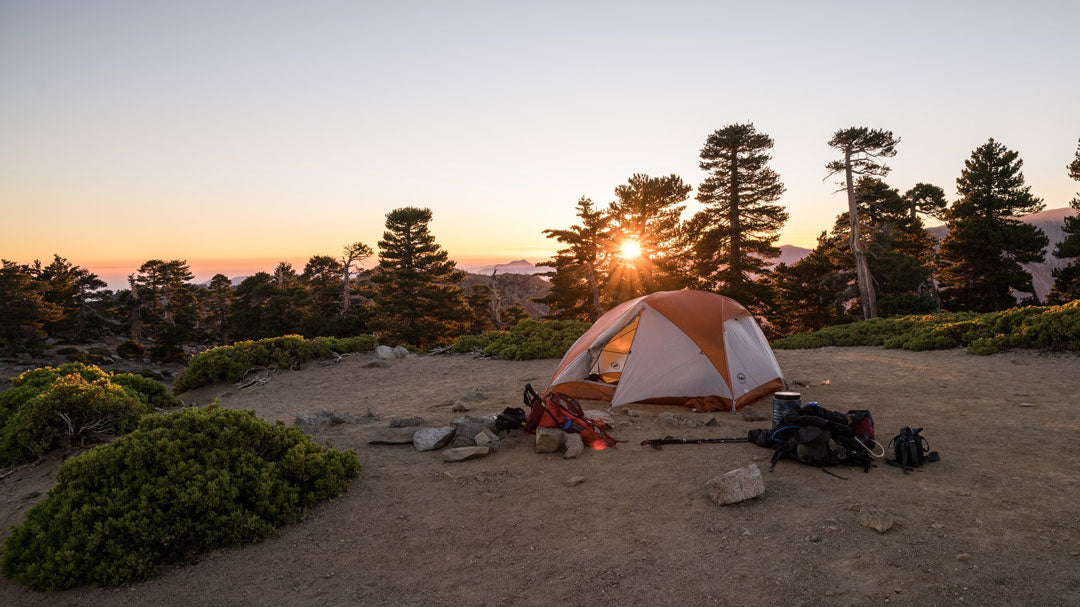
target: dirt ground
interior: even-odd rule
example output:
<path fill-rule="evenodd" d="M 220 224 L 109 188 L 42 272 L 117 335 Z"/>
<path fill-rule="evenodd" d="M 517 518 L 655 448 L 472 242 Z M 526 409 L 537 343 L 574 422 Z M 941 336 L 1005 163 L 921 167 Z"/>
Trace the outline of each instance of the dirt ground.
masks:
<path fill-rule="evenodd" d="M 855 468 L 835 468 L 845 481 L 788 460 L 767 473 L 770 451 L 748 444 L 671 446 L 658 451 L 640 446 L 640 440 L 668 435 L 718 437 L 739 436 L 768 422 L 746 422 L 740 415 L 720 414 L 718 426 L 679 430 L 661 428 L 656 415 L 666 410 L 706 419 L 679 407 L 632 405 L 639 418 L 614 410 L 615 435 L 628 442 L 572 460 L 534 453 L 528 436 L 509 438 L 488 458 L 453 464 L 443 463 L 437 452 L 417 453 L 412 447 L 369 446 L 365 440 L 395 415 L 421 415 L 434 425 L 457 416 L 448 404 L 477 389 L 486 395 L 469 413 L 494 413 L 518 404 L 525 382 L 542 388 L 558 361 L 508 362 L 461 356 L 397 360 L 388 368 L 366 368 L 364 356 L 350 357 L 338 365 L 277 374 L 268 384 L 241 390 L 221 385 L 182 395 L 190 403 L 220 395 L 225 406 L 254 410 L 263 418 L 287 420 L 325 407 L 361 416 L 372 407 L 378 416 L 368 424 L 334 426 L 315 435 L 318 441 L 358 451 L 364 470 L 348 492 L 258 545 L 206 554 L 193 564 L 170 567 L 158 580 L 118 589 L 85 588 L 56 594 L 33 593 L 0 578 L 0 605 L 503 605 L 600 604 L 617 605 L 710 604 L 733 605 L 1080 605 L 1080 402 L 1080 357 L 1020 352 L 980 358 L 957 351 L 915 353 L 866 347 L 776 352 L 788 379 L 801 382 L 804 401 L 816 400 L 830 409 L 869 408 L 886 440 L 904 425 L 920 426 L 943 460 L 911 474 L 883 465 L 866 474 Z M 57 463 L 56 458 L 0 481 L 0 538 L 53 483 Z M 730 506 L 715 506 L 702 491 L 706 480 L 753 461 L 762 468 L 768 490 L 760 498 Z M 896 525 L 884 535 L 858 524 L 859 508 L 881 508 L 896 516 Z M 574 474 L 588 479 L 575 487 L 563 483 Z"/>

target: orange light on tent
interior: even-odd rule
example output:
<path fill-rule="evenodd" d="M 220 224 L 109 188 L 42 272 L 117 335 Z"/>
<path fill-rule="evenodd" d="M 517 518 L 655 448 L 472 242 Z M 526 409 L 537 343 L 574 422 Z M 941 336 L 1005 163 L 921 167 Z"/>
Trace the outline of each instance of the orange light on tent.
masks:
<path fill-rule="evenodd" d="M 641 254 L 641 248 L 639 242 L 635 240 L 626 240 L 621 243 L 618 255 L 624 259 L 630 260 L 638 258 Z"/>
<path fill-rule="evenodd" d="M 596 440 L 591 444 L 591 448 L 596 451 L 601 451 L 605 449 L 607 445 L 603 440 Z"/>

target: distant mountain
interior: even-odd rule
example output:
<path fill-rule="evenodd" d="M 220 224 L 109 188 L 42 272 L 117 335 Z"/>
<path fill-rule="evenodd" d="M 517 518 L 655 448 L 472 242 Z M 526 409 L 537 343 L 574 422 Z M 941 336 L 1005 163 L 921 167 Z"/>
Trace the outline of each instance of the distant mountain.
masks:
<path fill-rule="evenodd" d="M 520 259 L 506 263 L 474 267 L 461 267 L 460 269 L 469 273 L 490 276 L 492 272 L 497 270 L 497 275 L 510 274 L 515 274 L 530 275 L 554 270 L 547 266 L 538 266 L 524 259 Z"/>
<path fill-rule="evenodd" d="M 769 260 L 773 266 L 783 263 L 790 265 L 801 260 L 810 254 L 813 250 L 792 245 L 780 245 L 781 252 L 780 257 Z"/>
<path fill-rule="evenodd" d="M 521 303 L 529 313 L 531 318 L 538 319 L 548 314 L 548 305 L 531 302 L 530 300 L 545 296 L 551 287 L 549 281 L 544 277 L 518 273 L 505 273 L 499 272 L 495 278 L 500 304 L 504 307 L 511 305 L 516 302 Z M 485 274 L 467 273 L 464 283 L 465 287 L 477 284 L 492 285 L 492 279 L 490 271 Z"/>
<path fill-rule="evenodd" d="M 1020 221 L 1034 225 L 1042 230 L 1047 236 L 1049 241 L 1044 262 L 1032 264 L 1023 264 L 1024 268 L 1032 274 L 1034 288 L 1040 300 L 1044 300 L 1053 284 L 1054 279 L 1051 273 L 1054 269 L 1064 267 L 1069 261 L 1052 256 L 1058 242 L 1064 239 L 1064 221 L 1066 217 L 1076 216 L 1077 212 L 1073 208 L 1065 207 L 1047 210 L 1019 217 Z M 927 230 L 940 241 L 948 234 L 948 227 L 943 225 L 931 228 Z"/>

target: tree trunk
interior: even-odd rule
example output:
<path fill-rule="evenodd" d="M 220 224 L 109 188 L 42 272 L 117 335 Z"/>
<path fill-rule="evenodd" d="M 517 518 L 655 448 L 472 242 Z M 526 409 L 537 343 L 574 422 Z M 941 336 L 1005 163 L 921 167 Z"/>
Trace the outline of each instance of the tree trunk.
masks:
<path fill-rule="evenodd" d="M 731 164 L 731 188 L 728 215 L 730 234 L 728 258 L 728 275 L 730 276 L 727 295 L 741 302 L 742 297 L 742 272 L 739 264 L 741 243 L 740 238 L 739 194 L 738 169 L 738 149 L 732 151 L 730 160 Z"/>
<path fill-rule="evenodd" d="M 604 311 L 600 301 L 599 293 L 592 264 L 589 262 L 585 262 L 586 278 L 590 288 L 592 312 L 592 321 L 594 322 L 603 315 Z"/>
<path fill-rule="evenodd" d="M 855 260 L 857 275 L 857 279 L 863 311 L 864 319 L 878 317 L 876 294 L 873 283 L 865 252 L 862 247 L 860 231 L 860 219 L 856 197 L 854 191 L 853 177 L 851 161 L 851 151 L 849 147 L 845 152 L 845 175 L 849 206 L 850 232 L 850 247 Z"/>
<path fill-rule="evenodd" d="M 346 258 L 345 261 L 343 273 L 343 290 L 342 309 L 341 313 L 344 317 L 349 310 L 350 302 L 349 282 L 351 273 L 350 270 L 351 259 Z"/>
<path fill-rule="evenodd" d="M 491 303 L 491 319 L 494 330 L 501 330 L 501 324 L 499 312 L 499 298 L 496 279 L 497 269 L 494 269 L 492 273 L 490 286 L 491 290 L 491 295 L 490 299 Z"/>

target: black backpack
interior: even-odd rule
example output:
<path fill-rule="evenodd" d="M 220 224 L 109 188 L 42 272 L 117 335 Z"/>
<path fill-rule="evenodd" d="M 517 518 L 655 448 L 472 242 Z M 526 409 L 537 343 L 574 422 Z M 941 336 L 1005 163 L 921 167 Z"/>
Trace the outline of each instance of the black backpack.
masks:
<path fill-rule="evenodd" d="M 870 454 L 865 447 L 856 442 L 857 434 L 852 425 L 852 416 L 830 411 L 819 406 L 809 406 L 791 410 L 786 413 L 780 425 L 770 430 L 751 430 L 748 434 L 749 441 L 764 447 L 775 449 L 772 460 L 772 469 L 780 459 L 789 458 L 815 466 L 850 465 L 863 467 L 865 473 L 873 466 Z"/>
<path fill-rule="evenodd" d="M 929 451 L 929 444 L 926 438 L 920 435 L 922 428 L 903 427 L 900 431 L 890 442 L 893 451 L 894 459 L 886 459 L 887 464 L 904 469 L 905 474 L 916 468 L 921 467 L 924 463 L 940 461 L 939 453 Z"/>

